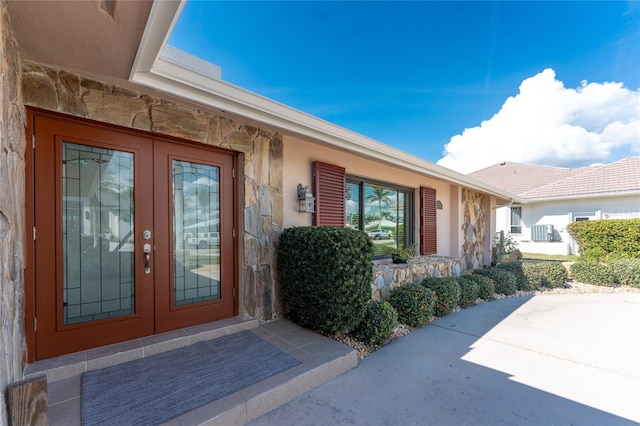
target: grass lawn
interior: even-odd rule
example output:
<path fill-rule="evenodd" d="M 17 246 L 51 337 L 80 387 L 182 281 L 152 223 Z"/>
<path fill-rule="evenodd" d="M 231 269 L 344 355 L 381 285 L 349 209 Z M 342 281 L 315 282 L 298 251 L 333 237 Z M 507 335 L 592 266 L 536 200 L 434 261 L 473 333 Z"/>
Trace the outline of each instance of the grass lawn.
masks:
<path fill-rule="evenodd" d="M 566 262 L 571 261 L 575 261 L 579 260 L 579 256 L 573 255 L 553 255 L 534 253 L 522 253 L 523 260 L 540 260 L 555 261 Z"/>

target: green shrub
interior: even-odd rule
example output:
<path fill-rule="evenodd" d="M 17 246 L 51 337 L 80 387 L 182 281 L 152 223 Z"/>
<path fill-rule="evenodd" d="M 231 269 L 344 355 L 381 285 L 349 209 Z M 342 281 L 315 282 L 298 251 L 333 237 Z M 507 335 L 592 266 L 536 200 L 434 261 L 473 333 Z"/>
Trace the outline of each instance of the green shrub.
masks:
<path fill-rule="evenodd" d="M 580 257 L 586 260 L 606 260 L 640 258 L 640 219 L 620 219 L 618 220 L 607 220 L 583 221 L 573 222 L 566 227 L 567 231 L 578 244 L 580 248 Z"/>
<path fill-rule="evenodd" d="M 576 262 L 571 265 L 571 274 L 574 280 L 580 282 L 596 285 L 607 286 L 613 286 L 617 284 L 627 285 L 640 288 L 640 259 L 615 260 L 607 263 L 588 261 L 582 261 Z"/>
<path fill-rule="evenodd" d="M 532 289 L 532 284 L 527 278 L 523 270 L 523 262 L 503 262 L 496 265 L 496 268 L 502 269 L 512 273 L 516 278 L 516 284 L 517 290 L 527 291 Z"/>
<path fill-rule="evenodd" d="M 399 322 L 414 327 L 419 327 L 428 323 L 433 315 L 435 296 L 432 291 L 416 283 L 411 283 L 403 286 L 394 288 L 391 292 L 389 302 L 393 308 L 397 311 Z"/>
<path fill-rule="evenodd" d="M 434 316 L 442 317 L 452 312 L 458 304 L 460 297 L 460 288 L 457 279 L 452 277 L 432 278 L 431 277 L 423 280 L 422 285 L 430 289 L 434 292 L 436 300 L 434 307 Z"/>
<path fill-rule="evenodd" d="M 465 276 L 457 277 L 457 281 L 460 289 L 460 298 L 458 303 L 461 308 L 467 308 L 475 305 L 475 303 L 478 297 L 479 287 L 478 283 L 474 280 Z"/>
<path fill-rule="evenodd" d="M 579 261 L 573 263 L 570 268 L 573 279 L 578 282 L 604 286 L 614 286 L 616 282 L 616 275 L 614 269 L 611 264 L 589 261 Z"/>
<path fill-rule="evenodd" d="M 380 345 L 389 336 L 397 324 L 398 320 L 398 314 L 394 308 L 388 302 L 380 300 L 374 300 L 369 303 L 366 308 L 364 318 L 355 329 L 353 333 L 354 337 L 365 344 L 372 345 Z"/>
<path fill-rule="evenodd" d="M 616 282 L 622 285 L 628 285 L 633 287 L 640 288 L 640 259 L 630 259 L 628 260 L 622 260 L 613 262 L 612 265 L 616 278 Z"/>
<path fill-rule="evenodd" d="M 373 242 L 364 232 L 348 228 L 330 227 L 296 227 L 286 229 L 282 232 L 277 247 L 277 267 L 284 300 L 288 305 L 292 319 L 300 325 L 326 333 L 345 332 L 350 331 L 358 325 L 364 316 L 366 307 L 371 299 L 371 285 L 373 274 Z"/>
<path fill-rule="evenodd" d="M 495 283 L 490 277 L 478 274 L 475 274 L 465 274 L 464 277 L 471 280 L 475 281 L 478 285 L 478 297 L 486 301 L 493 300 L 495 295 Z"/>
<path fill-rule="evenodd" d="M 495 289 L 495 293 L 506 295 L 506 296 L 515 294 L 517 290 L 517 281 L 515 275 L 503 269 L 495 268 L 489 269 L 478 269 L 474 271 L 474 274 L 484 275 L 489 277 L 494 281 Z"/>
<path fill-rule="evenodd" d="M 557 262 L 537 262 L 533 263 L 524 263 L 522 266 L 523 273 L 532 288 L 536 289 L 541 287 L 554 288 L 565 285 L 568 279 L 568 275 L 567 271 L 561 263 Z"/>

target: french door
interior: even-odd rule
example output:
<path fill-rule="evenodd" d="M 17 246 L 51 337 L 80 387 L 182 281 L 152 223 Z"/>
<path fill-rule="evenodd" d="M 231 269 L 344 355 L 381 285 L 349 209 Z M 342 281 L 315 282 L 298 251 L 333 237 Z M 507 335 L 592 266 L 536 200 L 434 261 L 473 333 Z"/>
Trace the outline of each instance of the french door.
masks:
<path fill-rule="evenodd" d="M 33 262 L 35 333 L 35 358 L 42 359 L 233 316 L 236 312 L 234 296 L 235 271 L 233 154 L 180 142 L 165 140 L 66 118 L 34 113 L 30 122 L 36 142 L 33 158 L 33 219 L 34 229 Z"/>

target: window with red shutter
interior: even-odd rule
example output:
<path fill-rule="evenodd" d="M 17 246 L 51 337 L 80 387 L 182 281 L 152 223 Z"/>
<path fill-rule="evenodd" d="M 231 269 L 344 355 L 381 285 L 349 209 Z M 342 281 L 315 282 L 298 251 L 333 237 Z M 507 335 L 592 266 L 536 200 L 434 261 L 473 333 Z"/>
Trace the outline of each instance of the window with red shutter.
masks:
<path fill-rule="evenodd" d="M 424 255 L 437 254 L 437 238 L 436 215 L 436 193 L 435 189 L 424 187 L 420 187 L 420 254 Z"/>
<path fill-rule="evenodd" d="M 313 190 L 316 201 L 316 210 L 313 216 L 313 225 L 318 226 L 334 226 L 345 227 L 345 206 L 346 176 L 345 169 L 341 167 L 317 161 L 313 163 Z"/>

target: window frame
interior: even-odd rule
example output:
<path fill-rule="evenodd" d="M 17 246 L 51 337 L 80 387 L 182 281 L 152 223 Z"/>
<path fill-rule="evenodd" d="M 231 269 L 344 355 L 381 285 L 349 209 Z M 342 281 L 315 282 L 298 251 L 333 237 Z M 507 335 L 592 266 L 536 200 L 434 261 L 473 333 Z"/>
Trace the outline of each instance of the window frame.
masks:
<path fill-rule="evenodd" d="M 522 217 L 522 206 L 511 206 L 509 209 L 509 233 L 515 235 L 521 235 L 523 226 Z M 513 220 L 514 218 L 514 208 L 519 210 L 518 218 L 518 222 L 516 225 Z M 519 231 L 513 231 L 516 227 Z"/>
<path fill-rule="evenodd" d="M 396 198 L 401 192 L 405 197 L 405 204 L 409 204 L 404 210 L 406 211 L 405 224 L 405 239 L 403 248 L 416 244 L 414 234 L 416 224 L 415 213 L 415 189 L 383 181 L 347 174 L 346 177 L 346 188 L 350 185 L 358 185 L 358 229 L 366 233 L 365 224 L 365 185 L 381 187 L 385 189 L 396 191 Z M 345 190 L 345 215 L 344 222 L 347 227 L 348 210 L 346 203 L 347 199 Z M 389 255 L 376 255 L 377 258 L 389 257 Z M 393 238 L 398 238 L 395 234 Z"/>

